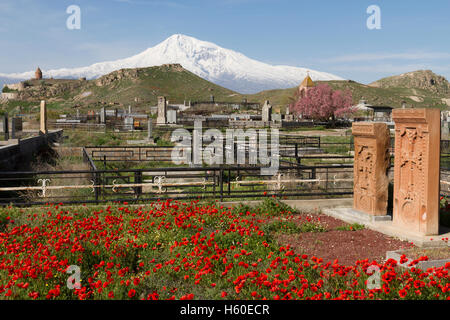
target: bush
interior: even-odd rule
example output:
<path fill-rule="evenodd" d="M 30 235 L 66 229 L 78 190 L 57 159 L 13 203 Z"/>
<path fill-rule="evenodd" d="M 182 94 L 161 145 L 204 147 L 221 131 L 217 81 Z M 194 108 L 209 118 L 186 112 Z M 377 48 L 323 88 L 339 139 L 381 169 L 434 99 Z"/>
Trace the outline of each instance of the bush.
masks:
<path fill-rule="evenodd" d="M 3 93 L 18 92 L 18 90 L 12 89 L 11 90 L 8 86 L 4 86 L 2 90 Z"/>

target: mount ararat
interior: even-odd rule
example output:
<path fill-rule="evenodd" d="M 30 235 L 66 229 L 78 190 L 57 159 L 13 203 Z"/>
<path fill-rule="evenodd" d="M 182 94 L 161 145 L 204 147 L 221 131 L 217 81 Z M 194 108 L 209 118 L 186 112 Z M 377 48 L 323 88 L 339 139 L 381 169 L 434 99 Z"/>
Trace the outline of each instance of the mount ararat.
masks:
<path fill-rule="evenodd" d="M 249 58 L 238 52 L 221 47 L 213 43 L 199 40 L 192 37 L 180 34 L 174 34 L 159 44 L 131 57 L 113 61 L 101 62 L 84 67 L 43 70 L 44 78 L 76 78 L 85 77 L 89 79 L 94 79 L 117 70 L 127 68 L 140 68 L 177 63 L 193 73 L 207 80 L 224 87 L 244 94 L 259 92 L 265 90 L 290 88 L 298 85 L 308 73 L 314 81 L 321 80 L 344 80 L 340 77 L 332 74 L 304 68 L 280 65 L 271 65 Z M 0 83 L 11 83 L 33 78 L 34 70 L 29 72 L 5 74 L 0 72 Z"/>

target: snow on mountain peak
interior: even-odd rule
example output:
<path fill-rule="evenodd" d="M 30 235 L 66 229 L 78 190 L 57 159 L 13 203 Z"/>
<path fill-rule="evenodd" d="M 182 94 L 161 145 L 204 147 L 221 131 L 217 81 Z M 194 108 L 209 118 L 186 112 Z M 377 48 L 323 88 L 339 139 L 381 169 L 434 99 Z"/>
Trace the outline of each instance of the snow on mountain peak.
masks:
<path fill-rule="evenodd" d="M 85 77 L 89 79 L 96 78 L 116 70 L 127 68 L 138 68 L 155 66 L 172 63 L 178 63 L 191 72 L 214 83 L 241 93 L 255 93 L 263 90 L 294 87 L 304 79 L 308 71 L 313 80 L 344 80 L 334 75 L 303 68 L 286 66 L 274 66 L 251 59 L 240 53 L 224 48 L 212 43 L 181 34 L 174 34 L 159 44 L 131 57 L 114 61 L 103 62 L 80 68 L 47 70 L 43 70 L 44 77 L 65 78 L 74 78 Z M 35 73 L 31 72 L 8 74 L 0 74 L 0 77 L 19 79 L 30 79 Z"/>

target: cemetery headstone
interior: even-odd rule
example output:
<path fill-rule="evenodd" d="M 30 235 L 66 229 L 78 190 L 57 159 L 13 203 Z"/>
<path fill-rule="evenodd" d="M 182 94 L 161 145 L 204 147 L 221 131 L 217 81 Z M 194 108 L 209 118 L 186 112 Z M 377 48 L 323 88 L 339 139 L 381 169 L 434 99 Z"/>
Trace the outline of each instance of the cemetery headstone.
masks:
<path fill-rule="evenodd" d="M 389 180 L 387 174 L 387 170 L 390 163 L 390 155 L 389 151 L 390 145 L 390 134 L 386 123 L 374 123 L 363 122 L 359 123 L 353 123 L 352 130 L 354 137 L 354 184 L 353 209 L 375 216 L 387 215 L 388 191 Z"/>
<path fill-rule="evenodd" d="M 40 134 L 46 134 L 48 133 L 47 124 L 47 112 L 46 101 L 44 100 L 42 100 L 40 104 Z"/>
<path fill-rule="evenodd" d="M 160 96 L 159 98 L 158 96 L 158 101 L 157 112 L 158 110 L 157 117 L 157 125 L 164 124 L 166 124 L 167 120 L 167 104 L 166 99 L 164 96 Z"/>
<path fill-rule="evenodd" d="M 104 107 L 102 107 L 100 113 L 100 123 L 105 124 L 106 120 L 106 111 Z"/>
<path fill-rule="evenodd" d="M 167 123 L 170 124 L 176 124 L 177 122 L 177 114 L 176 110 L 168 110 L 167 113 Z"/>
<path fill-rule="evenodd" d="M 17 139 L 22 131 L 22 118 L 20 117 L 14 117 L 13 119 L 12 117 L 11 128 L 11 135 L 12 139 Z"/>
<path fill-rule="evenodd" d="M 150 117 L 148 120 L 148 133 L 147 138 L 148 140 L 152 140 L 152 121 Z"/>
<path fill-rule="evenodd" d="M 6 113 L 3 118 L 3 128 L 4 138 L 5 140 L 9 140 L 9 125 L 8 116 Z"/>
<path fill-rule="evenodd" d="M 269 102 L 270 101 L 266 100 L 263 106 L 262 111 L 262 121 L 264 122 L 268 122 L 272 120 L 272 107 Z"/>
<path fill-rule="evenodd" d="M 124 118 L 124 126 L 125 130 L 133 130 L 133 127 L 134 121 L 133 117 L 127 116 L 125 117 Z"/>
<path fill-rule="evenodd" d="M 395 150 L 394 183 L 393 224 L 407 231 L 422 235 L 438 235 L 439 220 L 440 156 L 440 109 L 393 109 L 393 119 L 395 123 Z"/>
<path fill-rule="evenodd" d="M 271 115 L 272 121 L 278 122 L 282 120 L 281 115 L 282 114 L 276 113 Z"/>

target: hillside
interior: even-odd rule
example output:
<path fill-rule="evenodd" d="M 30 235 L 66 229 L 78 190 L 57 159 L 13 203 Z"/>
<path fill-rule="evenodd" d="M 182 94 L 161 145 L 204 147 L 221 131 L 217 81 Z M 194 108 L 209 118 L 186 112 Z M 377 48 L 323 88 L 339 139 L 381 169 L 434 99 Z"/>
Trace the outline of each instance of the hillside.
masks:
<path fill-rule="evenodd" d="M 92 108 L 102 104 L 112 104 L 137 107 L 141 106 L 156 105 L 158 96 L 166 96 L 171 103 L 181 103 L 191 101 L 208 101 L 213 94 L 216 101 L 241 101 L 243 96 L 237 93 L 207 81 L 184 69 L 178 64 L 172 64 L 155 67 L 118 70 L 94 80 L 79 80 L 49 79 L 24 81 L 24 90 L 18 91 L 20 101 L 37 102 L 43 99 L 61 105 L 62 109 L 77 107 L 81 109 Z"/>
<path fill-rule="evenodd" d="M 292 102 L 292 98 L 297 88 L 270 90 L 264 91 L 254 94 L 243 95 L 210 82 L 188 71 L 178 64 L 170 64 L 155 67 L 118 70 L 94 80 L 78 79 L 80 80 L 56 79 L 32 80 L 23 82 L 24 88 L 18 92 L 20 100 L 7 102 L 0 108 L 10 111 L 18 106 L 22 107 L 22 112 L 35 112 L 40 100 L 45 99 L 52 105 L 53 116 L 57 117 L 59 113 L 73 113 L 73 108 L 78 108 L 82 111 L 99 109 L 103 105 L 116 105 L 120 107 L 126 107 L 130 105 L 137 110 L 146 111 L 148 106 L 157 104 L 157 97 L 163 95 L 172 103 L 181 103 L 190 101 L 209 101 L 211 94 L 218 101 L 240 102 L 245 98 L 250 102 L 258 102 L 262 104 L 265 100 L 269 100 L 274 107 L 275 112 L 285 112 L 285 107 Z M 443 109 L 448 108 L 446 102 L 450 103 L 450 94 L 446 92 L 445 85 L 449 83 L 442 77 L 435 75 L 435 86 L 430 88 L 415 77 L 401 76 L 382 79 L 370 85 L 361 84 L 350 80 L 334 81 L 319 81 L 315 83 L 328 83 L 333 89 L 348 90 L 352 92 L 354 105 L 363 98 L 373 105 L 386 105 L 399 108 L 404 100 L 408 107 L 435 107 Z"/>
<path fill-rule="evenodd" d="M 422 89 L 431 92 L 439 94 L 446 94 L 450 93 L 450 85 L 448 81 L 442 76 L 438 75 L 434 73 L 430 70 L 419 70 L 417 71 L 411 72 L 389 77 L 384 78 L 369 84 L 369 86 L 383 88 L 389 88 L 398 87 L 414 89 Z"/>
<path fill-rule="evenodd" d="M 445 91 L 445 82 L 438 81 L 436 86 L 439 90 L 425 86 L 421 87 L 405 87 L 406 83 L 401 81 L 389 84 L 382 79 L 382 82 L 377 85 L 372 84 L 366 85 L 351 80 L 335 81 L 316 81 L 316 83 L 326 83 L 336 90 L 351 90 L 353 98 L 353 103 L 356 104 L 363 98 L 373 105 L 385 105 L 395 107 L 401 107 L 403 101 L 405 101 L 407 106 L 416 108 L 431 107 L 446 109 L 450 103 L 450 91 Z M 283 111 L 285 105 L 289 104 L 296 88 L 263 91 L 250 97 L 254 100 L 258 101 L 266 99 L 270 100 L 275 105 L 281 105 Z M 446 81 L 443 77 L 438 76 L 433 79 L 438 79 L 442 78 Z"/>

